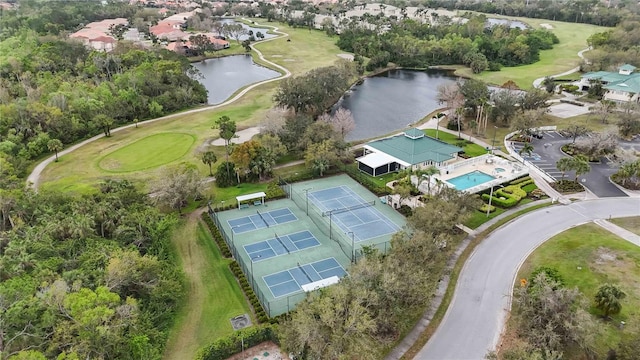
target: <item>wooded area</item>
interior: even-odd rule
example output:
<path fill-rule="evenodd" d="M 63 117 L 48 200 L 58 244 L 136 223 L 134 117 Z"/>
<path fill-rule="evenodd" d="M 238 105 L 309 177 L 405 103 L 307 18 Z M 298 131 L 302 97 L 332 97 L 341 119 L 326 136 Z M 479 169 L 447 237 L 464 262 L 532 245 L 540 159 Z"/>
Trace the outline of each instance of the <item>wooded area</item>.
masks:
<path fill-rule="evenodd" d="M 368 70 L 386 66 L 389 61 L 403 67 L 423 68 L 435 65 L 462 64 L 470 65 L 475 73 L 487 70 L 499 70 L 501 66 L 513 66 L 532 63 L 538 60 L 540 50 L 549 49 L 559 41 L 551 31 L 543 29 L 521 29 L 504 26 L 486 27 L 486 15 L 470 16 L 468 23 L 458 23 L 442 24 L 434 27 L 427 23 L 423 24 L 414 20 L 406 19 L 391 24 L 389 30 L 381 35 L 375 30 L 363 25 L 358 21 L 351 22 L 349 26 L 341 32 L 338 46 L 343 50 L 371 58 L 367 66 Z"/>
<path fill-rule="evenodd" d="M 5 359 L 24 350 L 23 358 L 60 358 L 160 359 L 174 314 L 184 295 L 183 276 L 170 243 L 170 236 L 176 220 L 172 215 L 164 215 L 148 203 L 148 198 L 127 181 L 108 181 L 101 185 L 98 193 L 89 197 L 71 198 L 66 195 L 0 190 L 0 358 Z"/>

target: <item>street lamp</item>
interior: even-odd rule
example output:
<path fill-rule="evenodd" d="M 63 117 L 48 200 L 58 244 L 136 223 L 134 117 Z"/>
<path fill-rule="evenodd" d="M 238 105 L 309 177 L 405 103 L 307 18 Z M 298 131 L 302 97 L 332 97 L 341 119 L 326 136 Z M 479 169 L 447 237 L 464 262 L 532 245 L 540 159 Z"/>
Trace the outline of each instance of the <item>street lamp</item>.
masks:
<path fill-rule="evenodd" d="M 251 277 L 251 284 L 255 291 L 255 281 L 253 269 L 253 262 L 256 258 L 257 259 L 261 258 L 261 255 L 256 255 L 258 256 L 252 257 L 250 259 Z"/>
<path fill-rule="evenodd" d="M 311 187 L 309 188 L 303 189 L 304 193 L 305 191 L 306 203 L 306 214 L 308 217 L 309 209 L 308 211 L 309 205 L 308 207 L 309 203 L 308 191 L 314 189 Z"/>
<path fill-rule="evenodd" d="M 491 204 L 495 185 L 492 185 L 491 188 L 489 201 L 487 209 L 486 217 L 489 217 L 490 212 L 491 208 Z M 503 185 L 498 185 L 501 187 L 503 187 Z"/>
<path fill-rule="evenodd" d="M 354 232 L 350 231 L 347 233 L 351 235 L 352 245 L 352 263 L 355 263 L 355 247 Z"/>
<path fill-rule="evenodd" d="M 221 211 L 224 211 L 224 205 L 225 201 L 223 199 L 221 202 Z"/>

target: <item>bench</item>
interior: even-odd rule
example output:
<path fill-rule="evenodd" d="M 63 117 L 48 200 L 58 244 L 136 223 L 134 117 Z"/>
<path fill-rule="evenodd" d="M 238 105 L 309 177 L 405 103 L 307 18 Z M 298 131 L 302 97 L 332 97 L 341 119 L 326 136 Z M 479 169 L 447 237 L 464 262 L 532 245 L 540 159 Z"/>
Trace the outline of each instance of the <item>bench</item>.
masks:
<path fill-rule="evenodd" d="M 254 206 L 257 206 L 262 205 L 262 201 L 258 200 L 257 200 L 255 201 L 254 202 Z"/>
<path fill-rule="evenodd" d="M 240 204 L 240 208 L 239 206 L 240 209 L 244 209 L 249 207 L 249 204 Z"/>

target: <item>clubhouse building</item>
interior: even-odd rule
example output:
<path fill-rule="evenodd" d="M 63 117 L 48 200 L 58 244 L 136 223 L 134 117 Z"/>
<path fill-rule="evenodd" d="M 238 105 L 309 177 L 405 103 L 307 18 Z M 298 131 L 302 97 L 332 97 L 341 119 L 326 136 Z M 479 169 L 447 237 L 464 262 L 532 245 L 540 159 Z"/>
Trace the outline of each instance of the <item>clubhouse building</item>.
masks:
<path fill-rule="evenodd" d="M 605 71 L 591 72 L 582 75 L 581 80 L 577 83 L 582 91 L 588 90 L 592 86 L 592 82 L 598 80 L 602 83 L 602 86 L 606 91 L 602 99 L 617 102 L 615 103 L 639 102 L 640 86 L 640 73 L 635 72 L 636 67 L 632 65 L 626 64 L 619 67 L 617 72 L 609 72 Z"/>

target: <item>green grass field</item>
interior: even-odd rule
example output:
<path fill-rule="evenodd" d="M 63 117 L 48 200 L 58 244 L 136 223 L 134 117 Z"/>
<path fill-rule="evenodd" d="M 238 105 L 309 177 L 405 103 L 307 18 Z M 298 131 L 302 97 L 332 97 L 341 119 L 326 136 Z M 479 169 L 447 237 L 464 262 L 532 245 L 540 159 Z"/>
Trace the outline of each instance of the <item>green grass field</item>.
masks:
<path fill-rule="evenodd" d="M 636 280 L 640 277 L 640 248 L 618 237 L 594 224 L 587 224 L 566 231 L 554 237 L 533 252 L 522 266 L 518 278 L 527 278 L 533 270 L 539 266 L 548 266 L 557 269 L 568 287 L 577 287 L 584 294 L 590 305 L 587 309 L 598 323 L 598 333 L 595 339 L 599 357 L 604 359 L 609 348 L 616 348 L 622 334 L 637 333 L 640 329 L 640 289 Z M 604 320 L 597 309 L 593 306 L 593 298 L 599 286 L 605 283 L 618 284 L 628 296 L 622 301 L 622 310 L 620 314 L 612 316 L 612 320 Z M 617 327 L 621 320 L 626 322 L 624 332 Z M 569 353 L 566 358 L 572 358 Z"/>
<path fill-rule="evenodd" d="M 148 168 L 144 171 L 137 171 L 116 173 L 107 170 L 110 164 L 101 162 L 104 157 L 130 154 L 135 157 L 142 157 L 144 153 L 154 156 L 145 145 L 153 144 L 154 140 L 142 140 L 148 137 L 163 133 L 178 133 L 193 136 L 196 140 L 185 153 L 183 148 L 163 157 L 173 159 L 164 163 L 190 162 L 198 166 L 204 175 L 208 175 L 208 167 L 200 161 L 199 155 L 202 151 L 209 150 L 216 152 L 220 163 L 224 160 L 223 148 L 207 146 L 209 141 L 218 137 L 218 131 L 211 128 L 217 118 L 226 115 L 237 122 L 238 131 L 259 124 L 267 110 L 271 108 L 273 94 L 278 85 L 274 82 L 253 89 L 240 99 L 232 104 L 217 109 L 182 116 L 150 124 L 142 124 L 137 128 L 131 128 L 114 134 L 108 138 L 104 138 L 87 145 L 72 153 L 61 157 L 59 162 L 50 164 L 43 172 L 41 182 L 42 188 L 57 191 L 84 193 L 92 192 L 92 186 L 107 178 L 125 178 L 145 184 L 155 176 L 157 169 Z M 319 31 L 311 31 L 304 29 L 294 29 L 282 24 L 272 23 L 283 31 L 290 34 L 291 43 L 284 38 L 254 45 L 270 60 L 289 69 L 295 76 L 317 67 L 331 65 L 340 58 L 336 55 L 342 52 L 335 45 L 336 38 L 331 38 Z M 145 160 L 125 159 L 126 168 L 133 169 L 141 167 Z M 121 163 L 118 171 L 124 171 Z M 134 147 L 125 150 L 129 145 Z M 140 141 L 138 145 L 133 144 Z"/>
<path fill-rule="evenodd" d="M 233 317 L 250 312 L 247 302 L 234 276 L 229 269 L 228 265 L 231 260 L 222 258 L 220 253 L 213 240 L 209 231 L 198 219 L 197 213 L 193 213 L 176 231 L 173 238 L 173 242 L 182 260 L 182 265 L 188 280 L 188 299 L 178 316 L 165 351 L 164 358 L 174 360 L 189 360 L 194 358 L 197 350 L 219 337 L 231 334 L 233 329 L 229 320 Z"/>
<path fill-rule="evenodd" d="M 508 17 L 526 23 L 535 28 L 540 28 L 540 24 L 546 23 L 552 26 L 552 30 L 560 40 L 559 44 L 554 45 L 553 49 L 541 51 L 539 61 L 533 64 L 514 67 L 504 68 L 497 72 L 486 71 L 480 74 L 472 74 L 469 68 L 459 67 L 455 74 L 467 77 L 474 77 L 499 86 L 512 79 L 521 89 L 530 89 L 535 78 L 562 73 L 577 66 L 581 61 L 577 54 L 580 50 L 587 48 L 587 38 L 595 33 L 610 29 L 593 25 L 552 21 L 544 19 L 516 18 Z M 501 17 L 496 14 L 491 17 Z"/>
<path fill-rule="evenodd" d="M 149 136 L 120 148 L 108 154 L 99 160 L 98 165 L 101 169 L 110 172 L 128 172 L 139 171 L 154 168 L 172 162 L 181 158 L 190 150 L 195 141 L 195 136 L 190 134 L 176 133 L 160 133 Z"/>
<path fill-rule="evenodd" d="M 442 131 L 438 131 L 438 139 L 447 143 L 457 146 L 462 147 L 465 153 L 470 157 L 474 157 L 482 155 L 487 154 L 487 150 L 483 147 L 479 145 L 469 142 L 468 140 L 460 139 L 456 135 L 452 134 Z M 431 137 L 436 138 L 436 129 L 425 129 L 425 134 Z"/>
<path fill-rule="evenodd" d="M 636 234 L 640 235 L 640 216 L 636 217 L 632 217 L 612 219 L 611 222 L 632 232 Z"/>

